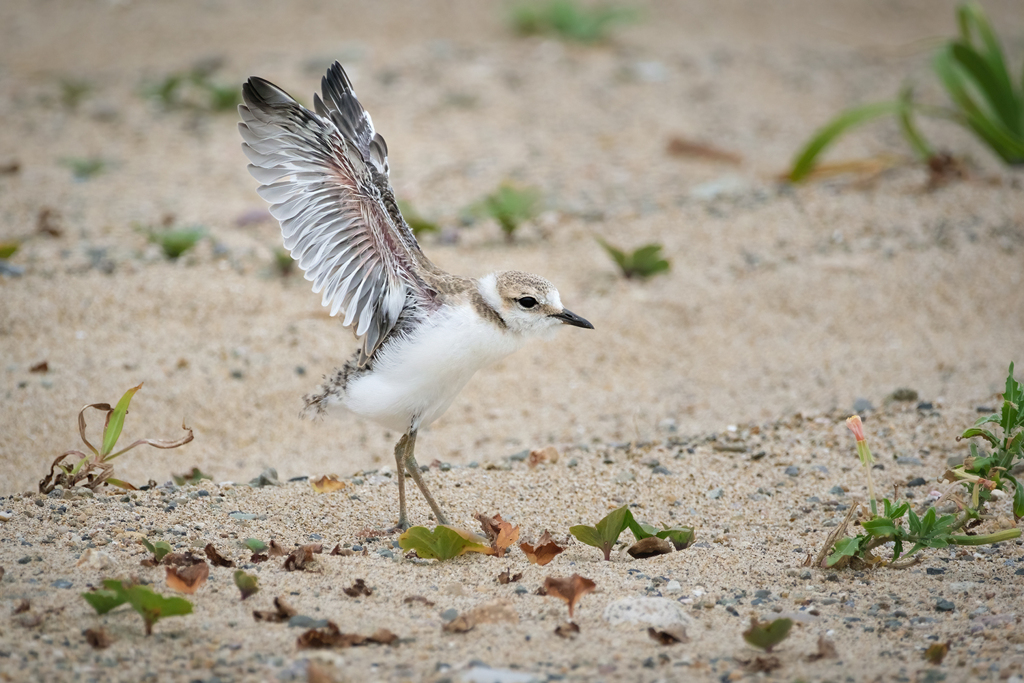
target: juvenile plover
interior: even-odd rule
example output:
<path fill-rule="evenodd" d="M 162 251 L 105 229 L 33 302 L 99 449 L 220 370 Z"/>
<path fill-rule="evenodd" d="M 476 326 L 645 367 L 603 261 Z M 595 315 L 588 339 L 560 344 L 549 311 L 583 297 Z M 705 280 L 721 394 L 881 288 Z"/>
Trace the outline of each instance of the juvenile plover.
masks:
<path fill-rule="evenodd" d="M 408 528 L 403 472 L 414 478 L 440 525 L 448 521 L 426 486 L 414 456 L 417 433 L 440 417 L 476 371 L 501 359 L 522 347 L 529 337 L 547 337 L 564 324 L 593 330 L 591 323 L 563 307 L 557 289 L 543 277 L 517 271 L 499 271 L 477 279 L 448 274 L 426 258 L 398 208 L 390 183 L 386 143 L 357 99 L 345 70 L 335 61 L 321 81 L 322 97 L 314 94 L 314 112 L 303 107 L 283 90 L 258 76 L 244 83 L 239 127 L 250 173 L 260 182 L 258 193 L 271 204 L 270 213 L 280 222 L 284 244 L 326 306 L 361 338 L 362 347 L 313 394 L 305 397 L 307 411 L 320 415 L 337 406 L 403 434 L 395 449 L 400 508 L 398 527 Z"/>

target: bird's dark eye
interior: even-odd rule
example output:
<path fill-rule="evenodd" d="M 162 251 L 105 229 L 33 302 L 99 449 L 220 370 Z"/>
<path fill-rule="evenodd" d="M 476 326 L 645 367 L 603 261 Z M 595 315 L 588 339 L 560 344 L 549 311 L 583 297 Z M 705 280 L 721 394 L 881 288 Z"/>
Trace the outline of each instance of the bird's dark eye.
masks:
<path fill-rule="evenodd" d="M 529 309 L 535 307 L 538 303 L 535 298 L 527 296 L 518 299 L 518 304 L 524 308 Z"/>

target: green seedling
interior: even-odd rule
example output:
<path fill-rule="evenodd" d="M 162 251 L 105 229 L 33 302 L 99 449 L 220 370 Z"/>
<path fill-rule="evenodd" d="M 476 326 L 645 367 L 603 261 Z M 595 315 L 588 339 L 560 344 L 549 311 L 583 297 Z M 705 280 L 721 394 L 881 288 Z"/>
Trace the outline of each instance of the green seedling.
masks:
<path fill-rule="evenodd" d="M 193 610 L 193 604 L 181 597 L 165 597 L 141 585 L 125 585 L 119 580 L 103 580 L 103 589 L 80 594 L 98 613 L 102 615 L 123 604 L 128 603 L 140 614 L 145 624 L 146 636 L 151 635 L 153 625 L 162 618 L 190 614 Z"/>
<path fill-rule="evenodd" d="M 970 130 L 1008 165 L 1024 164 L 1024 77 L 1015 83 L 1007 67 L 1002 48 L 981 6 L 976 1 L 959 6 L 957 10 L 960 37 L 944 44 L 933 60 L 933 70 L 952 101 L 952 106 L 939 107 L 914 102 L 911 88 L 905 86 L 897 100 L 859 106 L 843 112 L 815 133 L 798 155 L 787 177 L 794 182 L 806 179 L 814 168 L 821 153 L 839 137 L 855 127 L 884 116 L 895 115 L 905 138 L 918 157 L 924 160 L 936 159 L 936 153 L 913 122 L 915 112 L 951 121 Z"/>
<path fill-rule="evenodd" d="M 154 563 L 159 564 L 166 555 L 171 552 L 172 549 L 168 542 L 164 541 L 157 541 L 152 543 L 143 537 L 141 541 L 145 548 L 152 553 Z"/>
<path fill-rule="evenodd" d="M 655 537 L 670 541 L 677 551 L 684 549 L 693 543 L 695 539 L 695 532 L 693 528 L 683 526 L 658 528 L 654 526 L 637 522 L 631 513 L 627 511 L 627 526 L 631 531 L 637 541 L 650 537 Z"/>
<path fill-rule="evenodd" d="M 605 40 L 614 26 L 635 21 L 638 15 L 633 9 L 611 6 L 599 6 L 591 7 L 578 4 L 572 0 L 542 0 L 540 1 L 519 3 L 512 8 L 511 23 L 517 32 L 524 35 L 537 34 L 552 34 L 564 40 L 586 43 L 594 43 Z"/>
<path fill-rule="evenodd" d="M 198 467 L 193 467 L 189 473 L 182 475 L 172 475 L 172 478 L 176 485 L 181 486 L 188 484 L 197 484 L 204 480 L 212 480 L 211 476 L 201 472 Z"/>
<path fill-rule="evenodd" d="M 238 568 L 233 575 L 235 584 L 239 589 L 241 593 L 241 599 L 244 600 L 253 595 L 259 591 L 258 581 L 256 575 L 251 575 Z"/>
<path fill-rule="evenodd" d="M 107 163 L 104 159 L 97 157 L 74 157 L 62 159 L 61 163 L 72 171 L 75 180 L 82 181 L 88 180 L 104 171 L 107 167 Z"/>
<path fill-rule="evenodd" d="M 289 251 L 283 248 L 276 248 L 273 253 L 274 263 L 274 268 L 278 275 L 282 277 L 287 277 L 295 272 L 295 261 L 292 257 Z"/>
<path fill-rule="evenodd" d="M 50 493 L 58 484 L 67 490 L 84 481 L 87 487 L 94 490 L 105 482 L 125 489 L 136 489 L 131 484 L 112 477 L 113 471 L 112 460 L 140 445 L 148 445 L 163 449 L 177 448 L 193 440 L 193 431 L 183 425 L 186 435 L 177 440 L 138 439 L 123 449 L 114 451 L 124 425 L 130 401 L 136 392 L 142 388 L 142 384 L 128 390 L 114 408 L 105 403 L 88 404 L 79 412 L 78 422 L 80 437 L 92 454 L 88 455 L 78 450 L 70 450 L 57 457 L 52 463 L 50 472 L 39 484 L 40 493 Z M 95 448 L 86 437 L 85 412 L 90 408 L 106 413 L 106 416 L 100 449 Z M 72 464 L 64 461 L 78 455 L 78 460 Z"/>
<path fill-rule="evenodd" d="M 630 278 L 638 277 L 645 279 L 662 272 L 670 270 L 670 262 L 661 257 L 662 246 L 658 244 L 650 244 L 639 248 L 627 254 L 627 253 L 611 245 L 601 238 L 596 239 L 616 263 L 625 277 Z"/>
<path fill-rule="evenodd" d="M 166 110 L 189 110 L 201 112 L 222 112 L 233 111 L 241 101 L 241 89 L 237 86 L 220 84 L 211 79 L 218 65 L 199 65 L 191 70 L 172 73 L 157 81 L 144 86 L 142 92 L 145 97 L 158 103 Z"/>
<path fill-rule="evenodd" d="M 471 552 L 486 554 L 493 554 L 493 550 L 485 539 L 469 532 L 445 526 L 437 526 L 433 532 L 423 526 L 416 526 L 409 529 L 399 537 L 399 545 L 404 550 L 414 550 L 420 558 L 444 561 Z"/>
<path fill-rule="evenodd" d="M 147 230 L 147 235 L 150 241 L 159 245 L 167 258 L 174 260 L 196 245 L 200 239 L 206 236 L 206 229 L 199 227 L 165 230 Z"/>
<path fill-rule="evenodd" d="M 483 198 L 477 208 L 477 212 L 492 218 L 498 222 L 505 235 L 507 241 L 511 242 L 514 238 L 514 233 L 522 223 L 533 219 L 539 213 L 540 199 L 540 193 L 532 188 L 519 188 L 507 183 L 502 183 L 497 190 Z"/>
<path fill-rule="evenodd" d="M 260 553 L 266 550 L 269 546 L 264 542 L 255 538 L 247 538 L 244 542 L 245 546 L 254 553 Z"/>
<path fill-rule="evenodd" d="M 600 520 L 595 526 L 579 525 L 570 527 L 570 533 L 582 543 L 601 549 L 606 561 L 610 561 L 610 553 L 622 532 L 628 527 L 633 519 L 627 505 L 613 511 Z"/>
<path fill-rule="evenodd" d="M 8 259 L 16 253 L 20 246 L 20 242 L 13 240 L 0 242 L 0 259 Z"/>
<path fill-rule="evenodd" d="M 92 84 L 85 80 L 70 77 L 60 78 L 58 83 L 60 90 L 60 99 L 62 106 L 72 111 L 76 110 L 80 103 L 92 92 L 93 88 Z"/>
<path fill-rule="evenodd" d="M 418 237 L 422 234 L 439 232 L 440 229 L 437 223 L 430 221 L 425 218 L 408 202 L 400 199 L 398 203 L 399 210 L 403 217 L 415 236 Z"/>
<path fill-rule="evenodd" d="M 770 622 L 759 622 L 755 617 L 751 617 L 751 627 L 743 632 L 743 638 L 749 644 L 770 653 L 775 646 L 779 644 L 788 637 L 793 623 L 792 619 L 784 618 L 777 619 Z"/>

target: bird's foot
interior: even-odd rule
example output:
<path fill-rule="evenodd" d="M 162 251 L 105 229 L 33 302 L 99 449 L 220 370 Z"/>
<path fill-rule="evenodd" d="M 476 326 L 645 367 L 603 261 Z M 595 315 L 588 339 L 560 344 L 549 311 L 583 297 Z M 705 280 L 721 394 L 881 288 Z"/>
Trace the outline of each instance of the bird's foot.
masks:
<path fill-rule="evenodd" d="M 387 530 L 387 533 L 401 533 L 407 531 L 411 526 L 407 518 L 401 518 L 397 524 L 393 527 Z"/>

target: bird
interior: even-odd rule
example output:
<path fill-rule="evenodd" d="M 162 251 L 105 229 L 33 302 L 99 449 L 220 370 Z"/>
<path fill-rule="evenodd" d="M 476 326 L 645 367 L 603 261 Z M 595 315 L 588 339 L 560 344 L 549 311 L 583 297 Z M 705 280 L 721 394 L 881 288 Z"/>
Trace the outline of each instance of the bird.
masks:
<path fill-rule="evenodd" d="M 334 61 L 321 80 L 321 94 L 314 94 L 312 112 L 268 80 L 253 75 L 243 85 L 239 127 L 250 174 L 259 182 L 258 194 L 270 204 L 270 212 L 280 223 L 284 245 L 323 303 L 362 344 L 343 365 L 327 375 L 318 390 L 304 397 L 304 413 L 319 417 L 340 409 L 402 434 L 394 449 L 399 497 L 398 529 L 409 529 L 405 488 L 405 471 L 415 482 L 440 525 L 450 523 L 424 481 L 414 453 L 418 432 L 438 419 L 477 371 L 508 356 L 534 337 L 548 338 L 564 325 L 593 330 L 593 324 L 563 306 L 557 288 L 543 277 L 515 270 L 498 271 L 476 278 L 454 275 L 439 268 L 426 257 L 398 207 L 389 178 L 388 148 L 359 101 L 342 64 Z"/>

